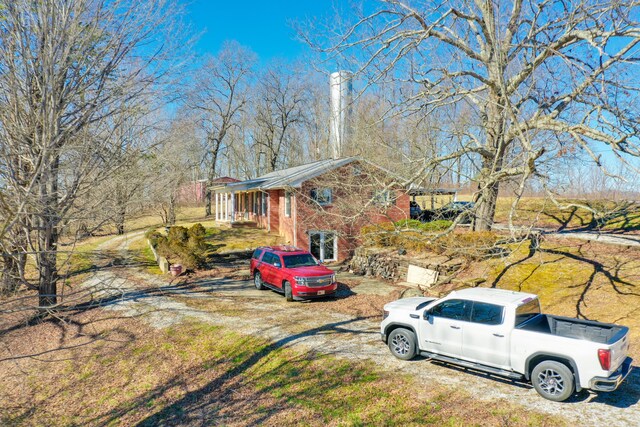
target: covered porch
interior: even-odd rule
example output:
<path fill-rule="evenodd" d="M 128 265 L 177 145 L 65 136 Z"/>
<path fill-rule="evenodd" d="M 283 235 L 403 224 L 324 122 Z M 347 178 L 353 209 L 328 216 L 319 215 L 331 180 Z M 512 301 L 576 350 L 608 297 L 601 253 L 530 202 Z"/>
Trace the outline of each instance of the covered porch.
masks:
<path fill-rule="evenodd" d="M 252 221 L 261 226 L 265 226 L 263 219 L 268 216 L 268 211 L 269 197 L 267 192 L 262 191 L 257 188 L 246 188 L 246 184 L 243 186 L 232 183 L 222 186 L 212 188 L 213 198 L 212 202 L 215 220 L 222 223 L 231 223 Z"/>

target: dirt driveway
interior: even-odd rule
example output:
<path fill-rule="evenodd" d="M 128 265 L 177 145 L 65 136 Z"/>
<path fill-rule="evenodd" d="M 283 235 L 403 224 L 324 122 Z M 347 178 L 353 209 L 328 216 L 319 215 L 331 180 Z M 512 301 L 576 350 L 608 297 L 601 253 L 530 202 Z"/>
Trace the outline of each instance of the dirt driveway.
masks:
<path fill-rule="evenodd" d="M 542 412 L 561 416 L 572 422 L 588 425 L 628 426 L 637 425 L 640 418 L 640 370 L 636 368 L 617 392 L 592 395 L 584 392 L 563 403 L 555 403 L 542 399 L 529 385 L 480 374 L 475 374 L 423 360 L 405 362 L 395 359 L 380 340 L 379 331 L 380 317 L 360 317 L 323 309 L 326 302 L 287 303 L 281 295 L 271 291 L 257 291 L 249 280 L 216 278 L 202 279 L 197 287 L 172 285 L 163 277 L 150 275 L 130 268 L 112 272 L 103 270 L 88 281 L 87 285 L 116 296 L 105 308 L 126 314 L 141 315 L 152 327 L 163 328 L 191 318 L 232 329 L 238 332 L 268 338 L 280 347 L 296 347 L 333 355 L 340 358 L 363 360 L 391 373 L 397 372 L 414 376 L 427 388 L 434 382 L 447 387 L 463 387 L 475 393 L 480 400 L 503 400 Z M 138 234 L 111 239 L 100 248 L 125 250 L 133 240 L 142 237 Z M 139 291 L 141 284 L 154 286 L 158 290 L 152 293 Z M 344 301 L 358 297 L 357 285 Z"/>

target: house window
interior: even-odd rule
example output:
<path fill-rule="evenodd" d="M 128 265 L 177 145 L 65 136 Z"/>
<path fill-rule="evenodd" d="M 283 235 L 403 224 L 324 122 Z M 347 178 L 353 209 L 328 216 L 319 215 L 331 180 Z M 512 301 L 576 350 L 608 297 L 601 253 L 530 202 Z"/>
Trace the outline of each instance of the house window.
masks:
<path fill-rule="evenodd" d="M 267 193 L 263 193 L 265 192 L 261 193 L 261 213 L 264 217 L 267 213 Z"/>
<path fill-rule="evenodd" d="M 377 205 L 384 206 L 388 206 L 393 204 L 394 202 L 392 191 L 388 190 L 380 190 L 374 192 L 372 196 L 373 203 Z"/>
<path fill-rule="evenodd" d="M 324 231 L 311 231 L 309 234 L 309 252 L 315 257 L 321 261 L 332 261 L 337 260 L 337 255 L 338 251 L 337 246 L 337 234 L 332 231 L 328 232 Z"/>
<path fill-rule="evenodd" d="M 253 212 L 256 216 L 259 212 L 258 207 L 258 193 L 256 192 L 254 192 L 252 196 Z"/>
<path fill-rule="evenodd" d="M 284 207 L 285 211 L 285 215 L 286 217 L 290 217 L 291 215 L 291 193 L 290 191 L 286 191 L 285 194 L 285 205 Z"/>
<path fill-rule="evenodd" d="M 332 201 L 332 192 L 330 188 L 313 188 L 310 193 L 311 199 L 317 203 L 321 206 L 331 205 Z"/>

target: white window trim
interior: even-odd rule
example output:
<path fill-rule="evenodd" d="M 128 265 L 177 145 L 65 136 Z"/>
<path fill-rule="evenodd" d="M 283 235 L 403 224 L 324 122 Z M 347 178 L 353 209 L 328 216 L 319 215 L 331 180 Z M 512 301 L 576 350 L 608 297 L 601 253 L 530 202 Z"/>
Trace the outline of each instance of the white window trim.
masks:
<path fill-rule="evenodd" d="M 387 189 L 382 189 L 374 191 L 373 202 L 374 205 L 384 207 L 389 207 L 395 205 L 395 195 L 393 190 Z M 382 195 L 386 196 L 383 199 L 378 197 Z"/>
<path fill-rule="evenodd" d="M 293 198 L 292 192 L 288 191 L 285 190 L 284 197 L 284 216 L 290 218 L 292 215 L 292 196 Z M 289 211 L 287 214 L 287 210 Z M 287 202 L 288 199 L 288 204 Z"/>
<path fill-rule="evenodd" d="M 315 193 L 315 197 L 311 199 L 320 206 L 328 206 L 332 204 L 333 202 L 333 193 L 331 188 L 327 187 L 319 187 L 315 188 L 312 189 Z M 329 196 L 328 201 L 324 202 L 320 202 L 318 196 L 319 193 L 326 190 L 330 191 L 329 192 Z"/>
<path fill-rule="evenodd" d="M 267 207 L 268 201 L 268 194 L 264 192 L 260 192 L 260 215 L 265 217 L 268 213 L 268 205 Z"/>
<path fill-rule="evenodd" d="M 314 234 L 321 234 L 321 241 L 320 245 L 321 255 L 319 259 L 324 262 L 327 261 L 337 261 L 338 257 L 338 234 L 336 231 L 328 230 L 309 230 L 307 234 L 308 234 L 308 238 L 309 246 L 308 250 L 311 254 L 311 240 L 312 242 L 311 235 Z M 329 259 L 327 258 L 321 258 L 324 254 L 324 238 L 325 234 L 334 234 L 334 240 L 333 249 L 334 257 Z"/>

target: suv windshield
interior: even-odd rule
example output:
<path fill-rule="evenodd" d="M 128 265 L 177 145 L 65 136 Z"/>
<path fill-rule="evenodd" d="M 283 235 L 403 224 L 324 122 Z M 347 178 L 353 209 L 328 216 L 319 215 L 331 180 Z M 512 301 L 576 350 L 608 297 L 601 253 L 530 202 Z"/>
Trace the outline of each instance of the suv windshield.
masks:
<path fill-rule="evenodd" d="M 301 267 L 314 266 L 318 265 L 314 257 L 310 254 L 299 254 L 297 255 L 293 255 L 283 256 L 284 265 L 288 268 L 294 268 Z"/>

